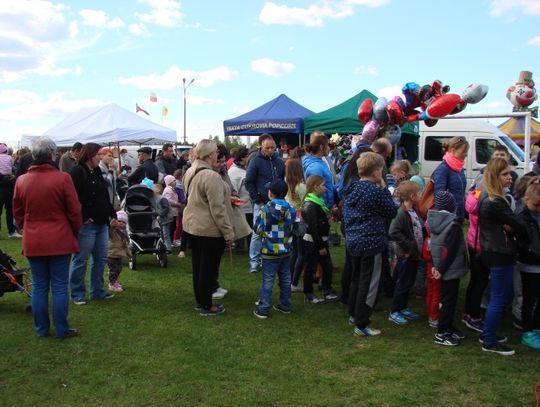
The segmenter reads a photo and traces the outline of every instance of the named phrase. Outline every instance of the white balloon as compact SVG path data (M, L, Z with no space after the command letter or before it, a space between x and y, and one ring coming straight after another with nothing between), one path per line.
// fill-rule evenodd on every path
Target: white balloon
M466 103L473 104L480 102L487 94L489 89L487 85L477 84L471 84L463 91L462 98Z

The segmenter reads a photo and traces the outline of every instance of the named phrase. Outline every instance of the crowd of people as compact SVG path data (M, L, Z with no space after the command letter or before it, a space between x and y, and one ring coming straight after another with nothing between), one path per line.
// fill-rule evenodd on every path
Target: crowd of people
M248 250L250 273L261 273L261 287L253 314L259 319L268 319L272 310L287 314L292 311L291 293L302 292L308 305L339 300L347 309L347 323L351 325L355 336L372 337L382 333L371 324L373 308L382 292L392 297L388 319L400 327L420 318L408 303L414 286L424 289L427 323L436 330L434 343L445 346L457 346L467 336L455 326L460 280L470 272L461 322L476 333L484 351L512 356L515 350L505 345L508 337L496 335L504 311L511 303L515 324L523 330L521 341L525 346L540 350L540 171L537 165L520 179L510 166L508 151L501 145L469 189L463 166L470 146L463 137L454 137L446 144L443 159L428 182L415 174L407 160L396 160L388 169L393 147L387 139L354 146L354 153L337 172L330 155L329 139L323 132L315 131L306 145L288 151L283 160L271 135L260 135L256 148L239 147L230 151L210 140L201 140L188 154L177 160L172 145L165 145L154 162L151 147L140 147L138 165L123 151L117 164L111 150L95 144L75 145L55 163L56 147L47 137L36 140L31 151L34 162L14 181L13 202L14 225L23 233L23 254L29 258L34 286L32 301L35 331L38 336L50 335L46 296L51 287L56 336L62 338L78 334L67 322L69 295L74 304L83 305L90 300L108 300L123 289L119 281L123 258L130 256L126 213L121 210L122 191L131 185L142 184L155 188L164 206L157 212L168 251L177 246L181 258L190 250L196 308L202 317L225 313L225 306L217 302L229 293L219 282L220 263L225 249ZM334 268L329 248L330 222L340 222L345 241L345 259L338 296L333 279ZM280 284L279 303L272 305L272 288L277 275ZM86 263L91 258L89 293L85 286ZM104 265L109 265L109 292L104 289ZM45 193L52 199L41 200Z

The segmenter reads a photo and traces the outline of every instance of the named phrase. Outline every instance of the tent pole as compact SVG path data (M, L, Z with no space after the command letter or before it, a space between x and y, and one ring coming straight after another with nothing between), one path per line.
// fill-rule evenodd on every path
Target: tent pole
M525 160L524 166L525 168L525 173L529 171L530 155L530 149L531 127L531 112L529 111L527 115L525 117L525 125L524 140L525 146L524 144Z

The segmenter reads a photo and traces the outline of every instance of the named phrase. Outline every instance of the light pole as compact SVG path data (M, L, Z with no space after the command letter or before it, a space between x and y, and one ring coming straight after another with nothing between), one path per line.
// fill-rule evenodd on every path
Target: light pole
M184 111L183 109L184 116L183 133L183 137L184 139L183 142L185 146L187 144L186 127L186 91L189 86L194 82L195 78L192 78L186 86L186 80L185 76L182 80L183 84L183 105Z

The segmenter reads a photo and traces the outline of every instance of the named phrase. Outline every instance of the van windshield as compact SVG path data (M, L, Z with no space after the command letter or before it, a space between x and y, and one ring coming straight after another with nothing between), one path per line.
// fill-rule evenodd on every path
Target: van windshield
M500 135L500 137L503 142L514 155L519 158L520 161L523 162L525 161L524 154L523 150L509 137L506 135Z

